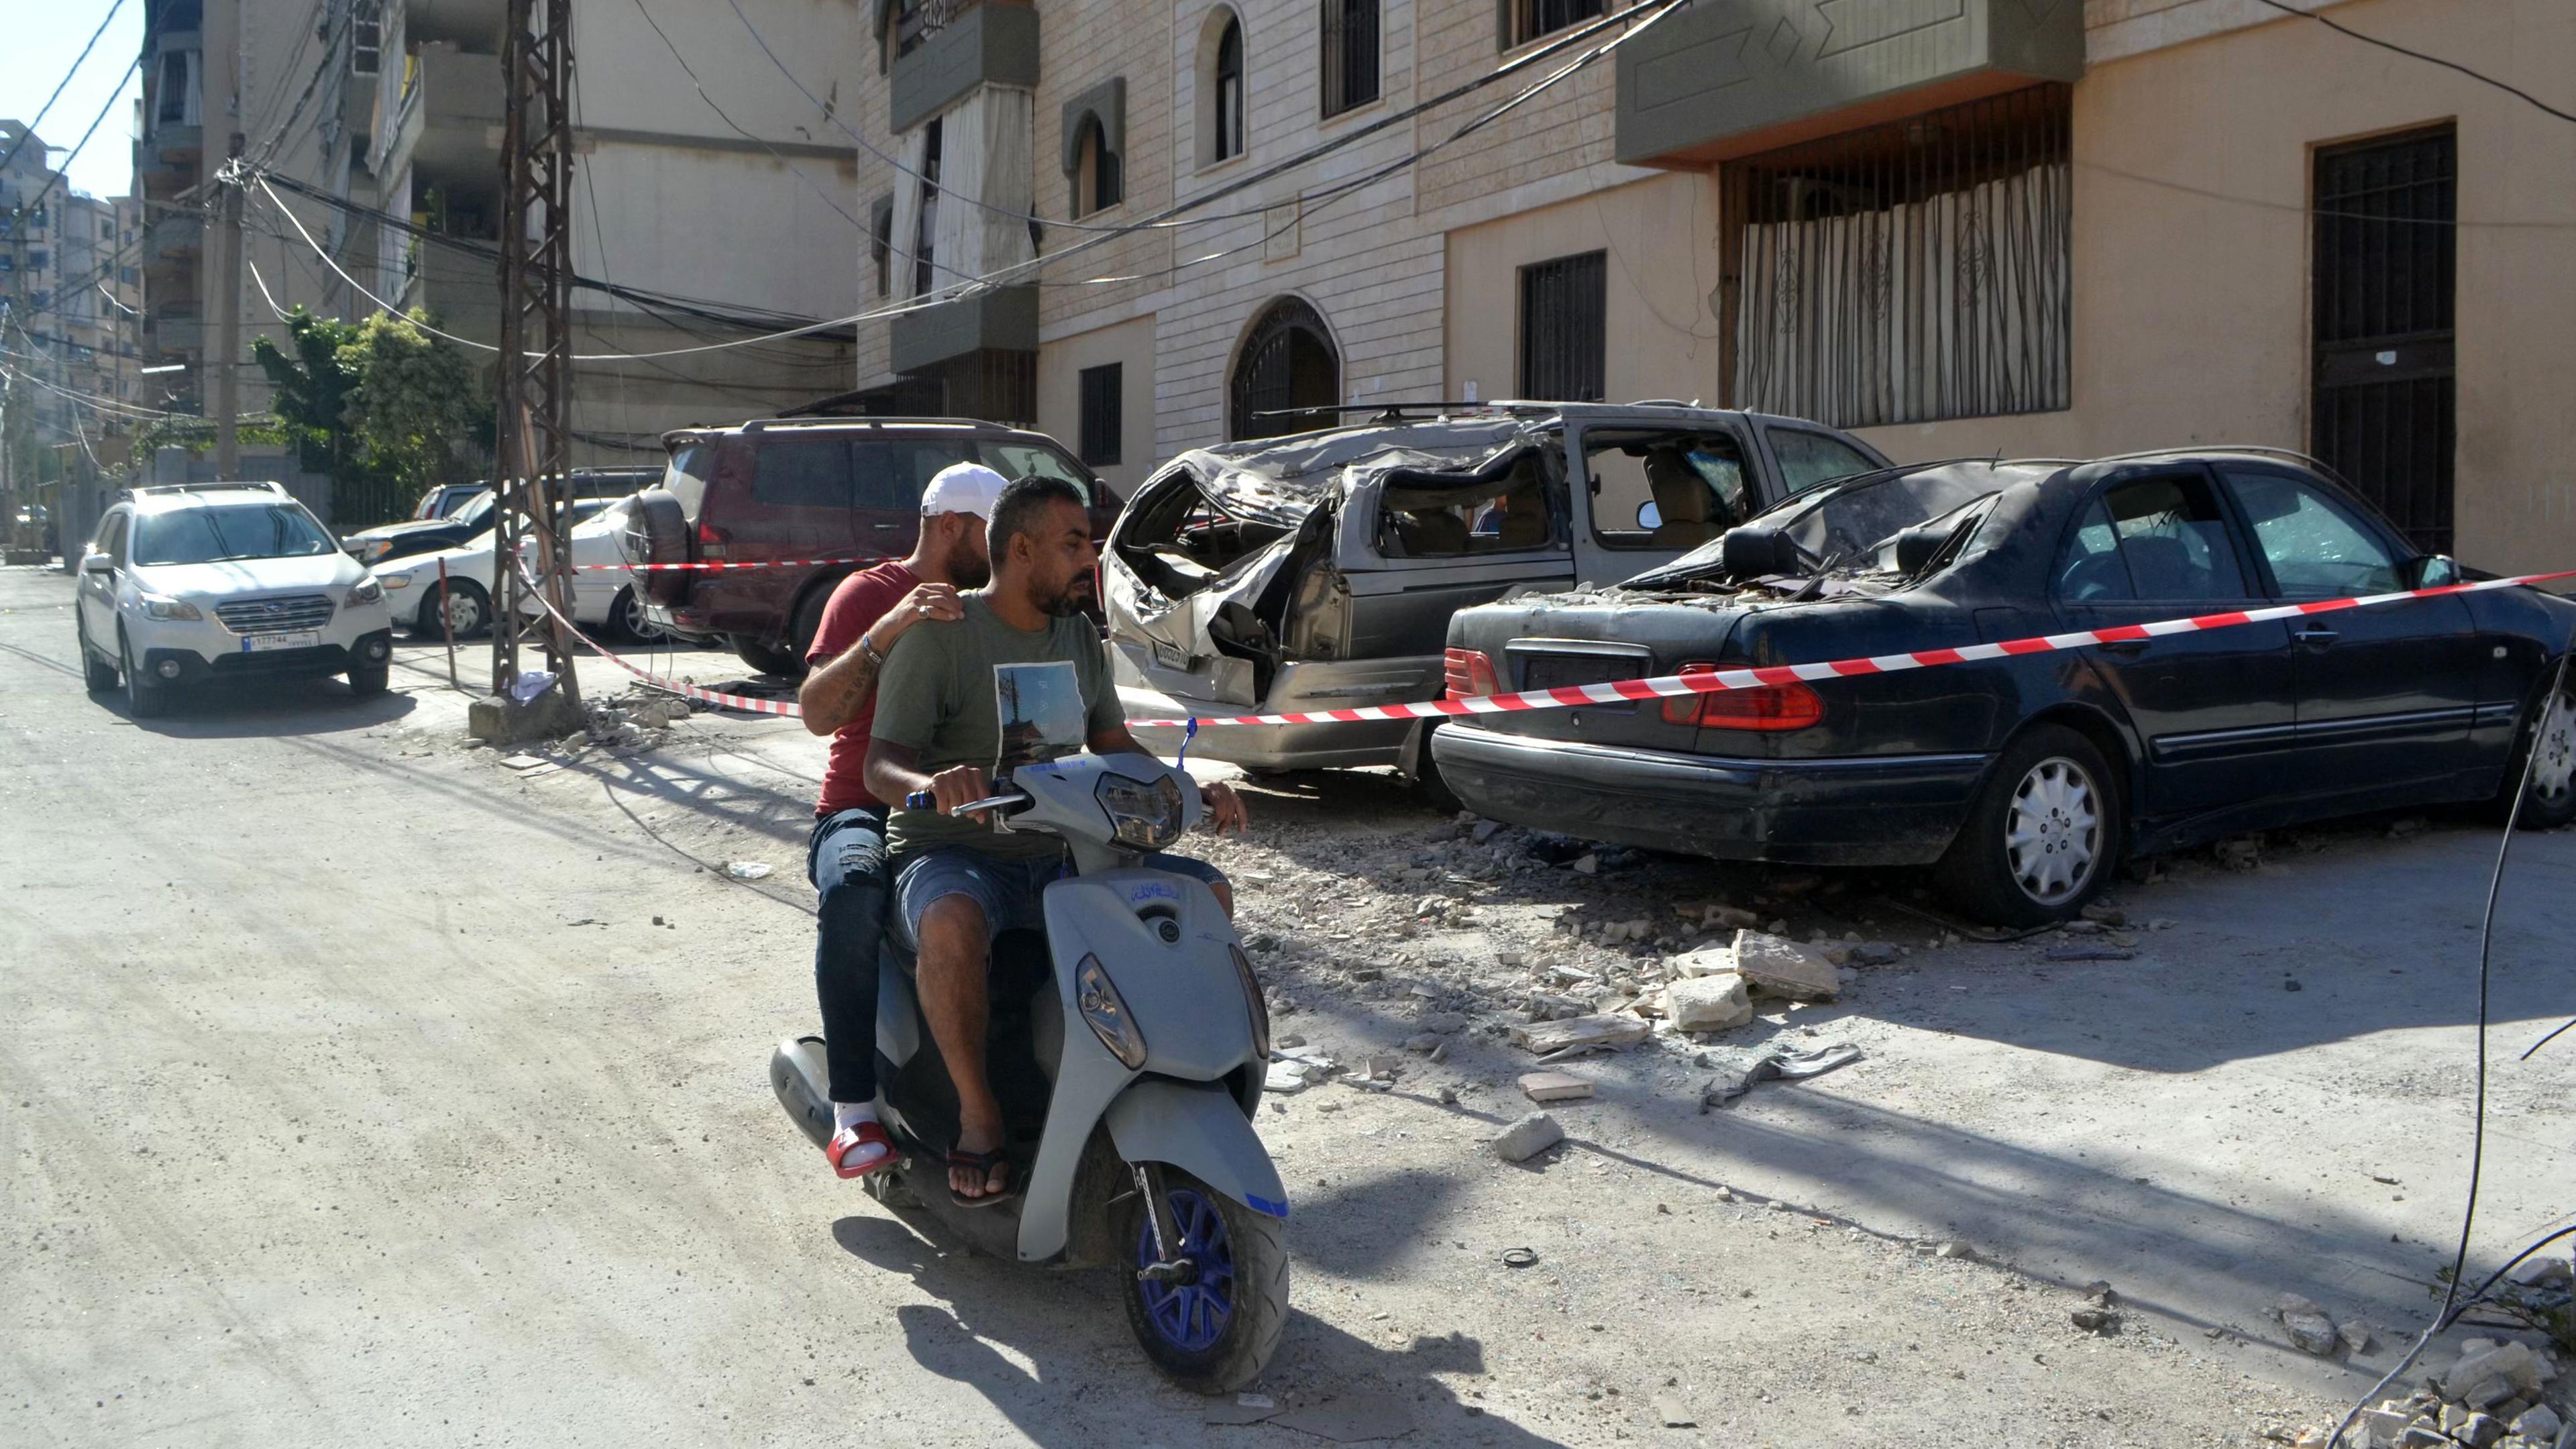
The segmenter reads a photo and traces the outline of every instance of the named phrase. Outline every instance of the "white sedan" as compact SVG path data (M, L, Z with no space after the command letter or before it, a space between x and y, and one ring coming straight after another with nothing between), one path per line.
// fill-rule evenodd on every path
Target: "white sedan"
M396 561L377 573L394 605L395 616L417 635L439 635L443 604L448 624L460 638L482 631L491 622L491 598L495 588L493 535L488 531L451 550ZM576 623L636 640L659 637L644 618L621 547L627 500L583 500L575 502L571 552L574 565L572 611ZM523 611L532 615L540 612L533 600L522 600ZM440 568L444 562L446 591L442 596Z

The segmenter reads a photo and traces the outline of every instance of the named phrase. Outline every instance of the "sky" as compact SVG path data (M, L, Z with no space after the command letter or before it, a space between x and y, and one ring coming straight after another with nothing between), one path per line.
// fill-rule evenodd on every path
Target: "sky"
M133 124L132 105L140 81L125 74L139 53L144 23L144 0L122 0L99 42L35 131L54 150L48 162L60 169L67 150L113 96L115 104L69 169L71 187L101 197L127 194L131 184ZM30 123L116 0L0 0L11 13L6 44L0 44L0 118Z

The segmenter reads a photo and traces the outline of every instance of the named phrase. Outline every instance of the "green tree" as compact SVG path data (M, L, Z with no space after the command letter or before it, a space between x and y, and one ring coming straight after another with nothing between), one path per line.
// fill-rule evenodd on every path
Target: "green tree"
M372 492L378 475L350 418L350 400L360 379L341 354L358 336L360 328L340 320L314 316L299 304L286 320L292 354L267 336L253 339L251 353L275 390L274 407L286 438L296 445L300 467L332 478L334 517L353 517L363 510L362 499Z
M474 478L489 449L492 416L488 393L460 348L424 329L427 315L417 310L405 318L379 313L359 324L335 352L336 363L355 380L346 400L344 417L363 445L366 463L413 491Z

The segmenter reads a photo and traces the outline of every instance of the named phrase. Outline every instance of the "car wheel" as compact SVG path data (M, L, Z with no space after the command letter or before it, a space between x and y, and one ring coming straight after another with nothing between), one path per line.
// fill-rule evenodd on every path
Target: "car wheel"
M85 622L76 620L76 632L86 691L93 694L103 694L116 689L121 674L118 662L104 657L91 643L87 636Z
M467 638L482 632L491 622L490 605L481 586L469 580L449 579L444 587L435 587L421 614L426 633L435 637L441 633L441 612L445 614L445 629L456 638Z
M771 643L752 635L729 635L729 642L739 658L756 671L793 679L802 677L806 671L803 656L787 643Z
M2517 823L2522 829L2555 829L2576 821L2576 683L2562 682L2539 715L2537 726L2526 735L2523 748L2515 753L2513 769L2499 789L2498 802L2509 806L2517 789L2523 791Z
M646 601L633 586L621 589L612 604L609 615L615 631L627 639L638 642L656 642L664 637L663 632L646 614Z
M2062 726L2042 725L2018 737L1999 757L1973 803L1959 834L1934 870L1936 881L1957 907L1976 919L2007 926L2035 926L2071 918L2109 881L2122 837L2121 803L2109 767L2092 742Z
M152 678L132 649L130 642L120 629L120 667L124 677L127 711L133 718L153 718L165 715L170 707L171 687Z
M347 672L346 677L353 696L362 699L383 695L389 687L390 662L354 665Z

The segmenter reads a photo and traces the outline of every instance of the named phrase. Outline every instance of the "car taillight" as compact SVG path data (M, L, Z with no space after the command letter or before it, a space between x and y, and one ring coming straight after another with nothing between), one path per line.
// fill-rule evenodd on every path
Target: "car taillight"
M728 558L729 536L711 524L703 521L698 525L697 534L700 558L707 560L722 560Z
M1666 722L1707 728L1774 731L1800 730L1821 722L1824 712L1823 700L1806 684L1794 681L1786 684L1699 693L1667 698L1661 709ZM1711 675L1719 671L1712 663L1685 664L1677 673L1684 678Z
M1484 651L1451 647L1444 650L1444 678L1447 696L1452 699L1501 693L1498 675L1493 660Z

